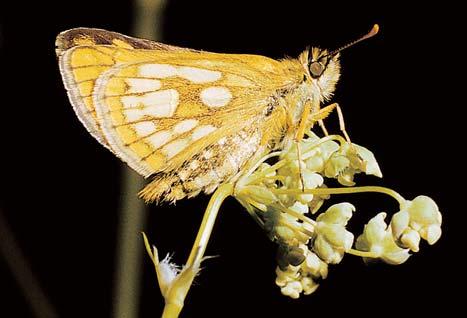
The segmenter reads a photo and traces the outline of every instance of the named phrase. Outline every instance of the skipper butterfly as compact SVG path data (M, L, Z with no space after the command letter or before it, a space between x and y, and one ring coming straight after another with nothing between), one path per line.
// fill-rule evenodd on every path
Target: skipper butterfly
M304 129L325 117L334 106L321 109L320 105L331 97L340 75L339 51L348 46L332 52L317 48L308 48L296 58L277 60L262 56L242 54L220 54L194 50L126 36L118 33L92 28L76 28L60 33L57 38L56 48L61 74L73 108L80 120L92 136L141 175L152 180L140 193L146 201L174 201L187 197L193 197L201 192L212 193L221 183L234 181L248 162L258 154L263 155L276 149L283 149L303 137ZM377 34L378 28L376 24L370 32L350 45Z

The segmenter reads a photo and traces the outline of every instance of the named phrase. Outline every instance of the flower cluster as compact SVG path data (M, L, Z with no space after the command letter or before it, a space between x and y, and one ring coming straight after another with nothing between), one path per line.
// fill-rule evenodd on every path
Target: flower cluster
M441 236L441 227L442 217L435 202L430 198L426 196L418 196L412 201L406 201L402 202L400 211L393 215L389 226L385 223L386 213L380 213L370 220L366 226L362 235L358 237L356 244L357 248L363 251L369 251L375 258L379 258L390 264L400 264L406 261L410 256L409 251L418 252L421 238L425 239L430 245L434 244ZM366 257L366 261L371 260Z
M431 245L437 242L441 235L441 230L442 216L435 202L430 198L426 196L418 196L412 201L407 201L402 205L401 210L393 216L391 224L394 236L402 245L407 247L416 253L419 249L419 245L420 237L426 240Z
M313 293L317 289L319 285L315 280L326 278L328 273L328 265L323 261L304 244L301 244L297 247L291 248L283 246L279 247L277 259L279 264L276 270L276 283L281 289L282 294L295 299L299 297L302 292L306 295Z
M418 252L421 237L431 244L435 243L441 235L441 215L434 201L425 196L420 196L411 201L406 200L393 190L380 187L355 187L355 175L359 173L381 177L381 171L372 152L363 147L347 141L339 135L333 135L320 138L308 131L306 138L283 151L265 157L257 163L256 167L240 177L235 185L234 196L247 210L273 241L278 243L276 282L283 294L292 298L298 298L302 293L307 295L312 293L317 289L319 280L327 278L328 272L328 264L339 264L346 253L362 256L365 261L378 259L390 264L401 264L409 258L411 252ZM386 213L380 213L371 219L357 239L354 246L354 235L345 228L356 209L352 204L345 202L332 205L321 213L321 207L330 196L337 193L382 192L394 197L399 203L400 211L394 214L389 225L385 223ZM328 188L325 183L328 179L336 179L344 188ZM279 159L273 164L265 163L275 154Z

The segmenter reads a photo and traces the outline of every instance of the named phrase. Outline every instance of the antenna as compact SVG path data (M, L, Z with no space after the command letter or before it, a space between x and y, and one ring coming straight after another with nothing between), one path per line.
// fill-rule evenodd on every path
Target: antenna
M379 26L378 24L374 24L374 25L370 31L368 33L361 37L339 48L328 53L327 56L332 56L342 51L343 50L348 48L360 42L370 38L376 35L379 31Z

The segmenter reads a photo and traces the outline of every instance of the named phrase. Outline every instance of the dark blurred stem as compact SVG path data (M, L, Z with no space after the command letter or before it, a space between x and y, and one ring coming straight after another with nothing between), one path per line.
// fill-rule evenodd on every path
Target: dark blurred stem
M119 212L120 222L118 232L116 270L114 294L114 318L134 318L138 317L138 313L142 270L141 269L141 263L143 248L141 244L141 238L140 234L143 229L147 216L147 210L142 200L138 198L137 192L144 186L144 182L143 178L125 166L122 173L122 192L120 205L121 209ZM164 1L158 0L135 0L133 35L139 37L157 40L159 39L160 14L163 8Z
M47 298L45 293L31 269L31 267L28 262L6 221L4 217L3 213L0 209L0 253L6 261L6 263L31 309L34 317L41 318L54 318L58 317L57 313Z

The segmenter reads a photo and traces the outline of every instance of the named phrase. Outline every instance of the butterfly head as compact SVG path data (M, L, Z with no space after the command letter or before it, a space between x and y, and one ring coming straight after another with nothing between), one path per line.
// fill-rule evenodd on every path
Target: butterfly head
M312 82L315 83L320 92L320 95L326 100L332 95L340 75L340 68L339 55L338 53L330 55L327 50L316 48L311 48L308 52L308 57L306 63L306 70L307 75Z

